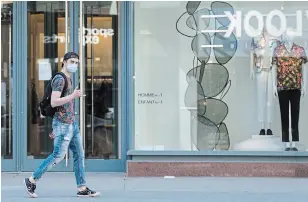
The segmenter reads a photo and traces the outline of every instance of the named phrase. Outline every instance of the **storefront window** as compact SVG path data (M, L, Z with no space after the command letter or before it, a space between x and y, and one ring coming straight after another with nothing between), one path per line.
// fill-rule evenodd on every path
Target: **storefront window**
M135 2L134 14L135 56L134 68L135 74L135 136L134 149L139 150L226 150L249 151L306 151L308 144L308 136L304 133L308 130L307 119L308 101L304 95L308 86L307 39L308 39L307 16L308 2L267 2L263 4L259 2L213 2Z
M12 19L13 3L6 2L6 3L2 2L1 9L1 70L1 154L2 158L8 159L12 159L12 155L13 150L12 145L13 140L12 139L12 77L13 79L12 72L13 61L12 52Z

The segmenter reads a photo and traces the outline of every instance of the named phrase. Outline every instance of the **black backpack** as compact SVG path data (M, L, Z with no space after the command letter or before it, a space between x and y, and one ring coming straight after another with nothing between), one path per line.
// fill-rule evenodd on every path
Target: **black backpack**
M56 75L60 75L64 78L65 82L63 90L61 94L61 97L63 97L68 85L67 82L67 80L65 74L61 72L57 72L59 73L54 74L50 80L45 90L44 95L42 100L39 104L41 113L43 116L52 117L53 117L58 108L58 107L53 108L51 105L52 83L52 82L54 78Z

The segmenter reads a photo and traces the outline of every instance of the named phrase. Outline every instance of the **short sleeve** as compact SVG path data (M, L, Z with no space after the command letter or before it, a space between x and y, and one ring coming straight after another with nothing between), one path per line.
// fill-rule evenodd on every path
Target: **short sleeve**
M52 84L52 91L57 91L62 92L62 91L64 87L65 82L63 77L59 75L58 75L54 77Z
M307 58L304 47L302 50L301 57L303 64L307 63Z

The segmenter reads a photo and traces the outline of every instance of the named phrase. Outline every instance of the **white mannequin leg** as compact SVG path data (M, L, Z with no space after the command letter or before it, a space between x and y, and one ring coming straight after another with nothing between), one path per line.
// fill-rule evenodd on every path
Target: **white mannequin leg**
M256 80L257 98L257 105L258 121L259 121L261 125L261 129L265 129L265 111L266 99L267 77L267 72L262 71L258 73L256 73Z
M272 116L273 108L272 110L273 106L273 94L272 77L272 72L266 72L267 74L267 101L266 105L267 119L267 129L270 129L271 131Z

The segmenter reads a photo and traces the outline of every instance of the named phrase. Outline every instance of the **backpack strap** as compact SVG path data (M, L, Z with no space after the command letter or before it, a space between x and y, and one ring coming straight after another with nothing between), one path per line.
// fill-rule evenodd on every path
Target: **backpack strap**
M61 97L63 97L66 90L68 86L68 83L66 75L62 72L58 72L54 74L52 78L51 85L56 75L60 75L64 78L65 84L64 82L64 87L61 94Z

